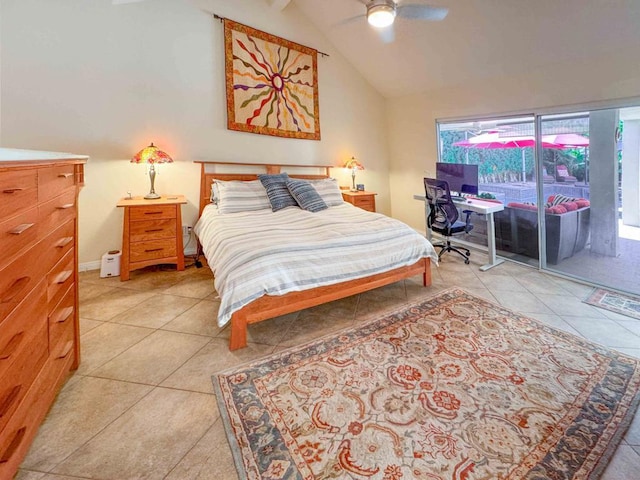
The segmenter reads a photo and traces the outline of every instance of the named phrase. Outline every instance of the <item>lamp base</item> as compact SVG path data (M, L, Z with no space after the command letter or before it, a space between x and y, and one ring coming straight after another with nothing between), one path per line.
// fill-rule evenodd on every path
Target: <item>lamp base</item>
M154 192L153 192L144 196L144 199L152 199L150 200L156 199L160 199L161 197L162 196Z
M350 188L349 191L352 192L356 192L358 191L357 188Z

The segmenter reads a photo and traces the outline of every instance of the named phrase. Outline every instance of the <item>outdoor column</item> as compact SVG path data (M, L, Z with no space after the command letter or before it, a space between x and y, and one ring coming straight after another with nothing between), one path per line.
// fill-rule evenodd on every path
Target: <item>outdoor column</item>
M640 120L624 120L622 160L622 219L624 225L640 227Z
M615 137L615 133L618 126L619 114L617 109L590 112L589 122L590 196L590 216L591 252L612 257L617 255L618 225L618 172L617 143Z

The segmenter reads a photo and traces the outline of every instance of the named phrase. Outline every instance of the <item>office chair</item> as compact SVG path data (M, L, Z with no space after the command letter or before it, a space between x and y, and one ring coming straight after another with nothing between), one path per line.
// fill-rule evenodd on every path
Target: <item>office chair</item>
M441 249L438 255L439 260L444 253L452 251L457 253L465 259L465 264L469 264L470 251L463 247L451 246L450 237L457 234L468 233L473 229L473 225L469 222L472 211L466 211L466 222L458 221L459 215L458 210L451 197L448 183L446 181L429 178L424 178L424 182L427 201L430 208L429 216L427 218L427 228L444 236L447 242L433 245Z

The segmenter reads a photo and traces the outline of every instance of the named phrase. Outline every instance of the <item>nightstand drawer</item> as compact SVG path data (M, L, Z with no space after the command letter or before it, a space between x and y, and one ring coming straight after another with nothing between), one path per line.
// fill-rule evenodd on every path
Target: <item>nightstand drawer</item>
M361 208L366 210L368 209L373 210L375 205L375 201L373 197L369 196L367 197L356 197L354 200L354 205Z
M168 219L176 219L176 205L160 205L156 206L131 207L130 220L132 222L145 220Z
M129 260L131 263L140 262L162 258L175 257L177 252L175 238L171 238L169 239L154 240L138 243L132 243L130 247L130 256Z
M176 219L162 219L158 220L150 220L131 222L130 227L130 242L142 242L150 240L167 238L171 238L175 239L177 231L176 226Z

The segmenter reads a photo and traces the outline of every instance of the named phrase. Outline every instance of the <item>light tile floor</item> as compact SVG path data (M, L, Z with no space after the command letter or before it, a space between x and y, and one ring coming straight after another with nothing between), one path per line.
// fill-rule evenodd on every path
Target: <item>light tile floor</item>
M183 272L155 268L134 272L130 281L121 283L119 278L100 279L97 270L80 274L80 301L82 364L60 392L16 478L20 480L115 479L227 480L237 478L213 391L210 375L221 370L315 338L358 323L381 312L432 295L445 288L458 285L475 294L521 312L553 326L640 358L640 321L581 303L592 287L540 273L535 270L507 262L485 273L477 270L487 257L475 251L468 266L455 256L445 256L439 268L433 268L433 286L423 289L419 277L249 327L249 347L235 352L228 351L228 329L219 329L214 321L218 302L209 268L189 268ZM636 478L640 469L640 414L635 419L602 478L624 480Z

